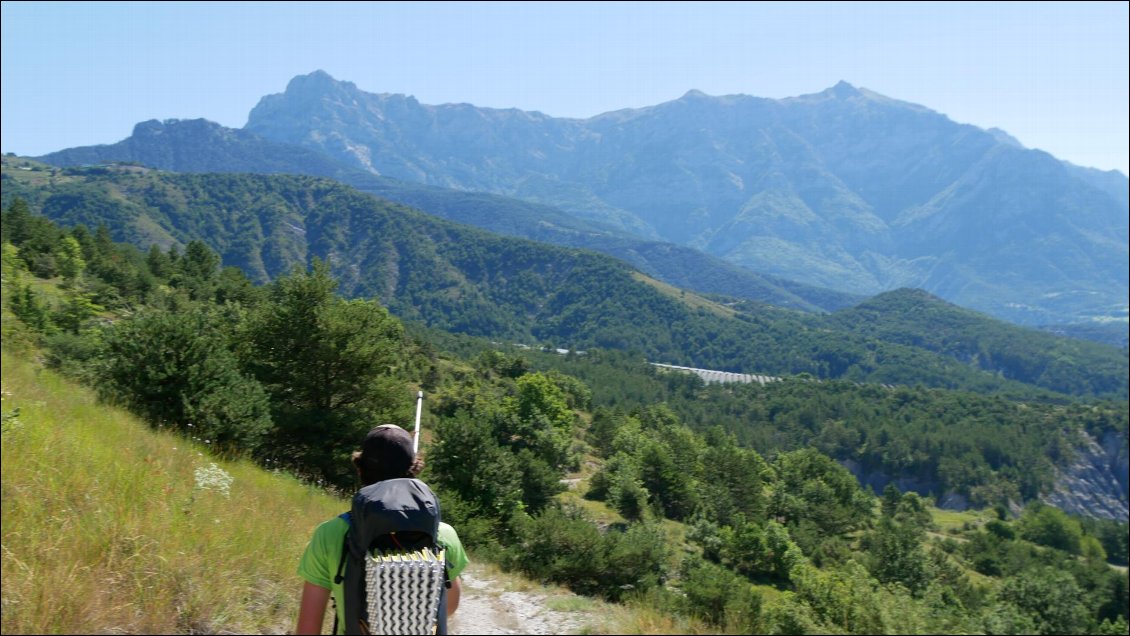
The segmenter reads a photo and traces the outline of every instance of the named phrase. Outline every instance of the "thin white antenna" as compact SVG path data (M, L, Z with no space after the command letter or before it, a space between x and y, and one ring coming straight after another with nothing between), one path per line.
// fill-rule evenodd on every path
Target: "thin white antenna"
M413 454L416 454L418 450L418 446L420 431L420 427L422 404L424 395L423 391L419 391L418 394L413 445Z

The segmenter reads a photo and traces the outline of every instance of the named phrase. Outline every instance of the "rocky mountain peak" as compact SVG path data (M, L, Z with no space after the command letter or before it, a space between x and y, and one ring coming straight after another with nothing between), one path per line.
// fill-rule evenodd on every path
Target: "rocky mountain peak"
M323 70L316 70L308 74L296 76L288 83L285 91L286 95L316 95L330 92L343 91L354 92L358 90L354 83L346 81L339 81Z
M860 96L864 96L861 91L851 84L843 80L842 80L826 91L838 98L845 99Z
M133 137L149 138L172 133L205 135L212 134L221 134L228 130L219 124L202 118L184 120L178 119L168 119L161 121L154 119L141 122L135 125L133 132Z

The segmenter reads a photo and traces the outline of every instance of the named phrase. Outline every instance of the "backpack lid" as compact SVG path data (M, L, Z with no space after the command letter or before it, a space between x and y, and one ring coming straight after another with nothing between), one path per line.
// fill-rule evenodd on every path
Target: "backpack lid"
M381 481L363 488L353 496L351 515L351 528L349 534L349 549L355 558L362 559L372 549L374 541L379 537L393 533L420 533L428 535L434 542L438 536L440 513L438 498L424 482L414 478L399 478Z

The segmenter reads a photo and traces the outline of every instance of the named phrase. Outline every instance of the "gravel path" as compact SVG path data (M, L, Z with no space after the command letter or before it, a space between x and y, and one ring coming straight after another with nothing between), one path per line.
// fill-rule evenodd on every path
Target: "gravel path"
M587 613L558 611L547 607L550 594L506 590L504 584L487 576L473 563L461 574L462 596L458 609L449 621L449 633L454 634L536 634L540 635L557 634L574 634L580 632L592 619Z

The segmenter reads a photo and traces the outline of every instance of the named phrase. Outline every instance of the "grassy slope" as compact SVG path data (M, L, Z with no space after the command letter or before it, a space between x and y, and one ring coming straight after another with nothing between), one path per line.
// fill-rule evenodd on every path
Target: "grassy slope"
M3 633L183 633L188 632L281 633L293 628L300 586L294 568L314 525L344 509L344 502L288 477L264 471L242 461L215 462L233 477L228 497L216 488L197 488L195 471L211 467L206 445L150 429L131 416L97 403L91 393L5 350L3 357L3 413L19 408L19 417L5 421L2 447Z

